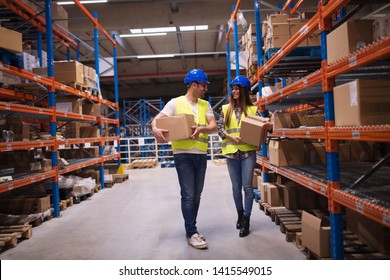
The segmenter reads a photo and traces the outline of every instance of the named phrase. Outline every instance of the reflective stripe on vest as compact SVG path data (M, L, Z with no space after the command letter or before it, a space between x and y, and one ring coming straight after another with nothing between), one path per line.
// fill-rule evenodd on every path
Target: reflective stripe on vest
M208 141L208 134L200 133L197 140L182 140L172 141L172 150L190 150L194 148L207 153ZM206 115L208 108L208 102L202 99L198 99L197 108L197 118L195 118L195 122L197 126L207 126L207 121ZM185 96L179 96L176 101L176 108L177 114L190 114L194 115L191 106Z
M224 155L229 154L233 154L239 150L244 152L246 151L257 150L256 146L248 144L242 143L238 144L234 142L227 138L222 140L222 154ZM239 124L238 124L234 111L233 110L230 120L230 122L227 126L225 123L225 129L227 133L233 136L240 136L240 131L242 119L246 116L243 113ZM249 106L247 109L247 115L256 115L257 107L255 106ZM226 121L226 115L228 110L229 104L227 104L222 106L222 111Z

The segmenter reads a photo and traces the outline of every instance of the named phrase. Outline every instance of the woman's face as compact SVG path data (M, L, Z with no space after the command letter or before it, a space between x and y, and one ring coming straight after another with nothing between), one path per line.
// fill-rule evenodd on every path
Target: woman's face
M239 86L237 85L233 85L232 88L232 94L231 92L232 97L234 100L238 100L239 99L240 93Z

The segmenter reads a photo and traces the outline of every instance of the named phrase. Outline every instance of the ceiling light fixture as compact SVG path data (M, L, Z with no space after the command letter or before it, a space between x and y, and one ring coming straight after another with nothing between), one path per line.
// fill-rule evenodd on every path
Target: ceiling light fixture
M81 4L85 4L100 3L106 3L109 1L107 0L92 0L88 1L80 1ZM74 1L61 1L56 3L59 5L70 5L75 4Z
M156 54L154 55L139 55L138 54L137 59L146 59L163 58L171 58L175 56L174 54Z
M133 34L122 34L118 36L121 37L138 37L155 36L164 36L168 34L166 33L145 33L147 34L141 33L137 33Z
M159 27L157 28L144 28L142 29L143 33L151 33L168 32L174 32L176 31L176 27Z

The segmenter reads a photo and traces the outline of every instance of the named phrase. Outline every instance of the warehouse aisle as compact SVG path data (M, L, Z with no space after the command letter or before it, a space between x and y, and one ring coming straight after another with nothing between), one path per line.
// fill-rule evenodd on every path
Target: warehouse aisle
M233 204L226 165L217 166L209 160L205 185L198 220L198 229L207 239L209 250L197 250L187 245L180 208L179 186L178 186L175 168L132 169L128 171L130 179L121 184L116 184L113 188L100 191L87 200L66 209L60 218L53 219L33 229L33 238L21 242L15 247L0 254L0 259L39 259L48 260L52 259L67 260L119 260L123 259L146 260L156 259L167 260L185 260L194 259L198 260L261 259L277 260L306 258L293 244L285 241L285 236L264 212L260 211L257 203L254 204L251 225L251 234L245 238L238 237L238 230L235 229L236 215Z

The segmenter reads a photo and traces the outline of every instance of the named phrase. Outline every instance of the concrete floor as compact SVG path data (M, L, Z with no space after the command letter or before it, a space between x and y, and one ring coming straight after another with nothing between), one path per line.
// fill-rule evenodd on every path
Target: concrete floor
M186 241L182 216L180 209L180 198L176 170L172 168L135 169L126 171L131 178L122 184L116 184L113 188L100 191L87 200L68 208L61 213L61 217L53 219L33 229L33 235L31 239L21 241L17 246L0 254L1 260L110 260L150 260L154 259L167 260L235 260L246 259L285 260L290 259L301 260L306 258L292 243L285 242L285 236L264 212L259 209L258 204L254 203L251 221L251 234L244 238L240 238L235 228L236 216L226 164L218 166L209 160L205 185L198 217L198 229L207 239L209 250L197 250L189 246Z

